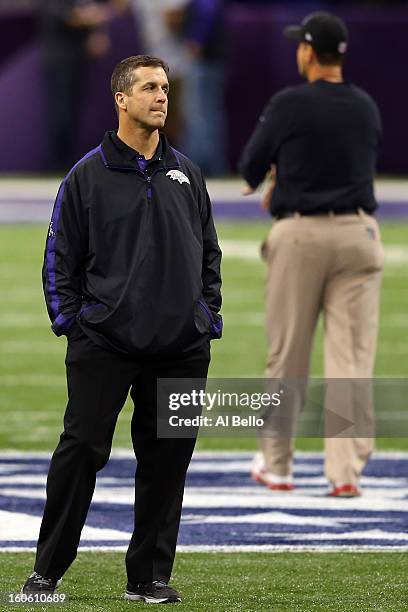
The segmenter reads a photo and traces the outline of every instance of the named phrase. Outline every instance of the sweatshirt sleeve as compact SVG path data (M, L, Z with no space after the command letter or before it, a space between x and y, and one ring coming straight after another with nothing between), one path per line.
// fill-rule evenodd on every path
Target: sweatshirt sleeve
M60 186L55 202L46 242L43 267L42 272L44 292L48 313L52 323L51 329L58 336L66 334L74 323L82 301L82 270L86 255L86 236L87 218L82 204L79 190L76 184L75 174L69 174Z
M203 236L203 255L202 272L203 294L206 304L209 308L212 321L211 326L211 338L219 338L222 336L223 321L219 312L222 303L221 290L221 275L220 270L222 254L219 245L216 231L213 219L211 202L203 178L203 188L204 204L201 210L201 216Z
M272 164L276 162L279 148L287 134L286 125L286 112L284 100L281 92L272 97L264 109L250 138L244 149L239 162L239 171L243 177L251 187L255 189L264 179Z

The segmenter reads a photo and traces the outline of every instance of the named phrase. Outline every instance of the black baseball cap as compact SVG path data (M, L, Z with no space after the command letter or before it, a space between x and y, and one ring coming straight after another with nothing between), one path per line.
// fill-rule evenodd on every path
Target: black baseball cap
M305 17L300 25L291 25L286 27L283 32L287 38L310 44L317 52L326 53L333 53L342 55L346 53L348 45L348 31L346 25L339 17L327 12L315 12Z

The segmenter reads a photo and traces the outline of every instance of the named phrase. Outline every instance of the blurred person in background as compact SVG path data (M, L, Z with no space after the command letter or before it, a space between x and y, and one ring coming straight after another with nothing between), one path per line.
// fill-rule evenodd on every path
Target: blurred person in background
M184 30L187 6L190 0L131 0L131 6L135 15L137 28L143 45L143 52L158 57L165 57L171 67L171 101L164 131L176 147L182 147L184 124L184 115L182 105L182 92L189 61L188 54L184 42Z
M328 495L339 497L360 496L358 485L361 473L373 449L373 411L371 387L378 329L380 287L383 263L383 253L378 225L374 215L377 205L374 193L374 177L381 133L381 121L377 105L365 91L344 80L342 69L348 41L346 25L334 15L319 11L306 17L300 26L290 26L284 30L286 36L298 41L297 62L300 74L308 83L280 91L270 99L242 155L240 169L248 185L245 193L252 193L269 173L271 166L276 167L276 179L268 189L264 201L275 220L264 247L267 270L266 318L268 345L267 375L271 380L307 382L313 337L320 312L324 313L326 395L325 473L332 487ZM260 431L261 453L256 456L252 468L252 478L273 490L292 490L293 439L288 435L263 435ZM303 388L286 403L287 413L282 418L294 419L303 407L304 398ZM356 432L355 423L358 431L346 438L344 430Z
M226 4L225 0L191 0L189 5L186 28L186 44L191 60L184 90L185 134L184 150L202 169L206 176L219 176L228 173L226 145L227 120L225 110L225 70L224 65L226 36L225 29L225 14Z
M73 146L77 128L88 58L101 56L109 50L109 36L106 28L111 19L126 8L128 0L40 0L39 7L41 55L45 88L45 110L49 148L49 158L47 162L47 170L58 172L65 171L73 162Z

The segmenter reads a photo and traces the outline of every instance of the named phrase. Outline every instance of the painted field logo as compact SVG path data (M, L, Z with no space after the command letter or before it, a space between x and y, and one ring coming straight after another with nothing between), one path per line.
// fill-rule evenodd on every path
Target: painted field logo
M178 170L171 170L165 175L170 177L173 181L177 180L180 184L185 183L191 184L187 176L182 172Z
M295 488L292 493L274 493L252 481L249 476L252 455L248 453L204 453L196 452L188 471L178 546L180 551L263 551L294 550L312 551L379 550L408 551L408 453L377 453L367 466L362 479L363 497L348 499L326 497L327 483L324 477L322 454L300 453L296 457L294 475ZM49 455L11 451L0 454L0 558L2 551L35 550L44 506ZM132 452L120 451L98 475L97 485L87 520L81 535L80 549L126 550L134 527L134 482L135 460Z

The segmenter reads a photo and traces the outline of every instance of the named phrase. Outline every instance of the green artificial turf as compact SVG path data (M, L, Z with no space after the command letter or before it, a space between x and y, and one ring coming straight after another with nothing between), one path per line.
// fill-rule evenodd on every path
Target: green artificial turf
M66 339L54 337L50 330L42 293L41 270L46 227L35 225L2 225L0 229L0 333L1 358L0 373L0 415L3 425L0 435L0 448L52 450L61 432L62 418L66 400L64 361ZM260 260L241 257L237 254L223 257L223 285L225 329L223 339L212 343L212 360L210 376L218 378L263 377L266 347L263 323L265 267ZM375 373L377 377L406 377L408 373L408 276L406 272L407 263L403 260L387 263L384 276L381 309L381 323ZM268 232L268 223L241 222L217 223L220 240L255 247ZM408 222L383 224L382 231L385 245L408 253L406 242ZM255 448L256 442L251 438L203 439L199 443L200 448ZM129 426L131 407L129 401L120 417L115 436L114 446L130 447ZM322 376L323 370L322 330L320 325L317 332L312 367L312 376ZM378 439L377 448L408 448L408 440L400 438ZM322 440L308 439L298 441L298 447L306 449L318 449L322 447Z
M175 605L174 609L192 612L332 612L402 612L408 610L408 587L406 578L408 571L407 554L397 553L378 554L374 553L272 553L178 553L171 584L181 592L184 601ZM124 565L124 553L92 553L81 553L66 574L58 591L67 594L69 602L61 606L18 606L25 610L58 610L70 612L114 612L146 609L146 603L124 601L122 597L126 584ZM2 553L0 559L2 592L18 592L33 564L33 554L21 553ZM2 612L10 611L17 608L9 606L0 606Z
M182 592L184 601L175 608L192 612L256 611L293 612L401 612L408 610L407 555L400 553L258 553L177 554L172 584ZM56 339L50 331L42 294L41 268L46 226L0 226L0 419L0 449L42 450L51 451L55 446L62 427L62 418L66 399L64 366L65 338ZM212 377L262 377L266 350L263 325L264 266L260 261L235 257L223 258L225 334L222 341L213 343ZM122 601L121 596L125 586L124 553L81 553L64 578L62 589L71 598L68 604L57 609L71 611L118 611L144 608L146 604ZM387 265L384 276L381 312L381 325L375 374L380 377L408 377L408 279L403 259ZM22 553L0 553L0 592L17 591L33 566L34 554ZM260 242L268 230L264 223L218 223L220 241L235 241L241 244ZM198 447L208 449L253 449L257 443L251 438L201 439ZM405 249L408 222L383 225L383 236L386 246ZM121 414L113 446L130 448L129 426L131 407L129 402ZM320 326L316 338L312 370L313 376L322 376L323 358ZM377 440L377 448L408 449L408 439L391 438ZM298 440L298 447L313 450L322 448L322 440L310 438ZM52 606L19 606L26 610L51 610ZM16 608L0 605L0 610L9 611Z

